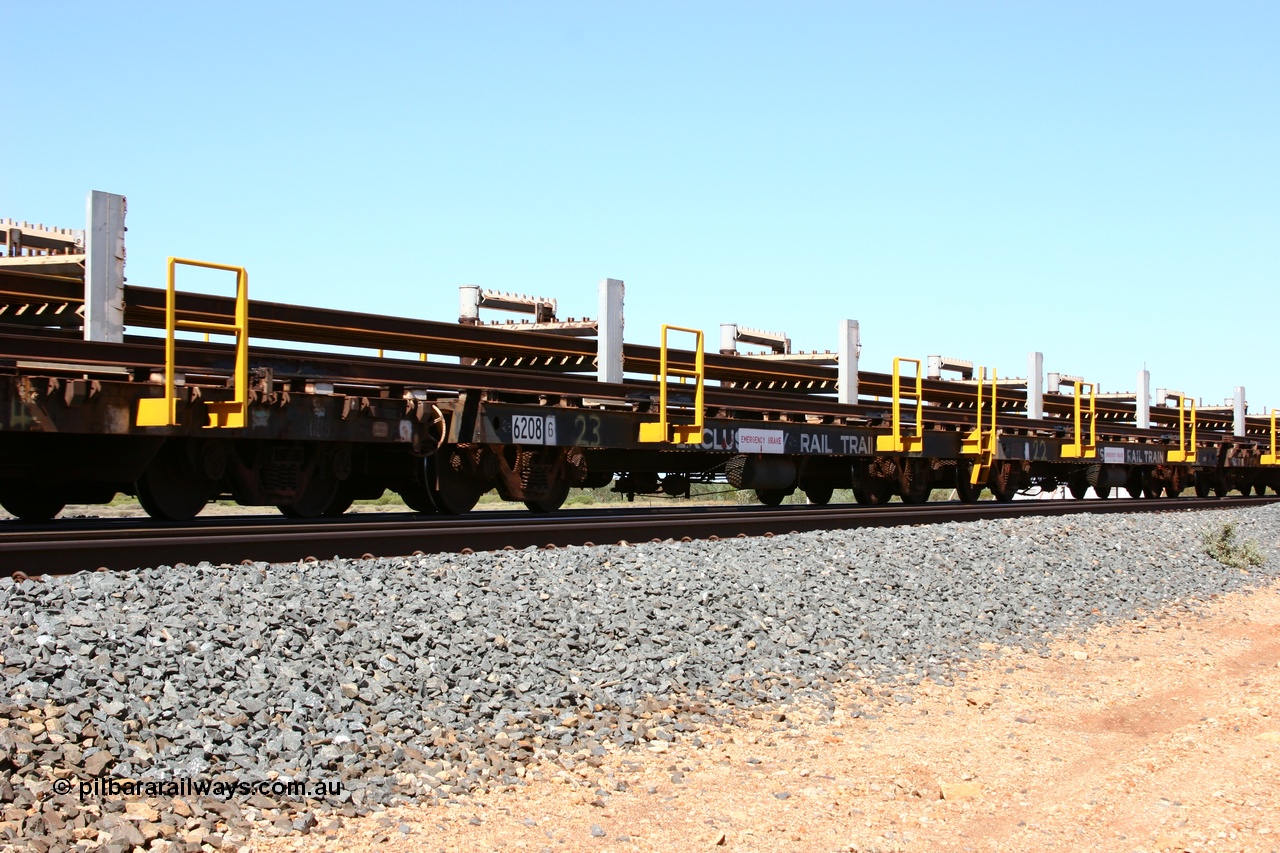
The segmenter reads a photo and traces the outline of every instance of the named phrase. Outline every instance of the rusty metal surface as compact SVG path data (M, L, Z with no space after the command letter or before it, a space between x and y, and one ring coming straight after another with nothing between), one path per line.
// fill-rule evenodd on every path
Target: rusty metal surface
M500 364L491 381L474 383L472 387L521 389L525 384L514 376L525 373L590 372L596 355L596 341L481 325L475 326L258 301L251 301L250 315L255 337L305 343L349 346L486 359ZM836 369L810 363L786 363L710 353L705 356L708 379L732 384L732 398L721 397L723 403L756 410L848 414L851 410L819 402L799 403L803 398L835 392ZM1177 428L1177 411L1159 406L1151 407L1152 429L1142 431L1133 426L1134 406L1120 400L1098 400L1099 434L1158 440ZM71 304L82 299L80 283L70 279L44 280L0 274L0 301L12 304ZM1002 430L1055 429L1073 412L1073 397L1049 392L1044 399L1046 421L1029 421L1019 415L1026 407L1026 389L1005 385L1001 390ZM126 285L126 322L134 326L163 327L164 290ZM188 319L222 323L232 316L232 298L183 292L178 299L179 314ZM972 412L974 397L972 384L926 379L923 383L925 398L937 408ZM628 343L623 350L628 372L657 374L660 360L658 347ZM886 374L863 371L858 379L863 396L891 396L893 379ZM1229 433L1232 421L1229 413L1201 412L1197 419L1203 429ZM1256 416L1246 419L1250 435L1261 436L1268 430L1265 420ZM671 351L673 366L692 365L692 353ZM945 423L949 418L932 411L930 417Z
M456 356L485 356L496 351L534 355L595 355L595 342L534 332L370 314L251 300L248 313L253 337L285 341L352 346ZM158 289L126 286L125 291L125 324L164 328L165 292ZM225 323L232 315L235 300L228 297L190 293L178 293L177 312L184 319Z
M648 418L656 388L655 383L631 380L621 385L607 385L587 377L535 371L505 370L463 365L259 348L254 349L254 368L269 367L277 380L310 379L335 383L350 396L369 398L384 418L397 416L385 406L404 408L403 389L427 389L432 396L446 398L469 388L485 391L491 404L509 398L530 401L566 402L571 410L581 398L612 399L622 410L600 418L619 416L633 423ZM707 422L713 427L741 417L758 418L750 425L820 434L835 431L851 435L850 426L882 431L888 428L888 404L869 403L848 407L828 397L711 387L706 390L706 404L717 414ZM25 360L67 364L69 372L91 371L95 365L118 374L122 367L137 380L160 369L164 353L160 339L134 337L119 345L37 335L0 333L0 351L13 362ZM972 422L972 411L959 406L931 406L926 409L926 451L934 455L954 455L957 436ZM228 345L184 341L178 350L179 369L190 374L224 375L231 369L233 354ZM1052 423L1032 422L1011 414L998 419L1003 433L1031 432L1036 446L1064 441ZM1100 441L1141 437L1149 442L1168 437L1167 431L1104 427L1099 430ZM116 432L133 431L126 409L133 397L150 395L148 383L124 382L128 392L123 415L113 420L126 426ZM1057 454L1017 450L1008 454L1035 460L1053 461ZM101 386L119 398L119 388L104 380ZM500 436L481 436L477 440L504 441ZM865 451L849 449L850 455L865 455ZM62 427L77 431L70 420ZM629 447L633 442L625 441L613 446ZM825 422L805 424L809 417ZM599 446L595 442L582 441L583 446ZM390 397L379 397L385 388Z

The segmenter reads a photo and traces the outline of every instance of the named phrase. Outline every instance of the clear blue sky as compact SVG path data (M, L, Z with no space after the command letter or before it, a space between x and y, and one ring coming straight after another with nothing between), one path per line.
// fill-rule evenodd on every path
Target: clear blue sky
M1043 350L1047 370L1081 374L1109 390L1131 390L1145 361L1155 386L1175 387L1217 404L1244 383L1253 411L1280 404L1280 5L1273 3L401 3L60 3L55 19L39 3L4 2L0 72L10 84L0 179L0 215L82 228L85 192L100 188L129 197L129 282L158 285L169 254L247 265L257 298L454 321L460 283L559 297L562 315L595 315L596 282L607 275L627 281L627 340L655 343L660 322L703 327L714 350L722 321L785 331L801 349L833 347L839 317L861 321L864 369L887 370L894 355L950 354L1025 376L1027 351Z

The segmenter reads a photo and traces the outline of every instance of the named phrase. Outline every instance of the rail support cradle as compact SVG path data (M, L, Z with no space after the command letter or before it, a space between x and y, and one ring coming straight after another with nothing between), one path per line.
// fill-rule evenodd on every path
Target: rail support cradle
M124 284L124 197L95 191L84 231L5 220L0 225L0 386L5 414L0 431L0 505L24 523L49 522L68 504L101 504L128 493L155 519L185 522L215 499L268 507L296 520L341 515L356 501L394 492L414 511L428 516L464 515L489 491L538 514L555 512L574 488L610 488L624 495L689 496L708 483L750 491L766 506L800 493L811 505L919 503L944 497L961 503L1048 495L1097 500L1123 489L1132 497L1260 495L1280 487L1275 414L1250 414L1241 388L1232 406L1205 406L1183 392L1149 390L1149 373L1138 373L1138 393L1101 394L1095 381L1042 371L1043 355L1032 353L1027 378L1003 378L964 359L895 357L889 374L858 370L858 324L840 320L837 352L793 352L788 335L725 323L718 352L706 353L702 330L664 324L657 347L622 341L624 283L600 281L598 319L558 318L558 300L463 287L459 323L362 313L250 299L244 267L170 257L163 289ZM180 265L236 274L235 297L180 291L175 284ZM482 309L528 315L519 322L482 320ZM672 333L693 337L690 350L671 347ZM766 346L766 353L739 353L742 343Z

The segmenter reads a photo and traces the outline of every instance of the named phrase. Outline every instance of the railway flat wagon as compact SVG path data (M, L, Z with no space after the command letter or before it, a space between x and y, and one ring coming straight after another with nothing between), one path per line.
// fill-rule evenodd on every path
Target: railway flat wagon
M1009 378L953 358L897 359L884 374L859 370L857 323L840 321L835 352L793 353L785 336L724 324L718 352L706 352L702 331L664 326L659 347L628 344L622 338L624 284L611 278L600 282L596 320L558 320L555 300L462 287L457 324L251 300L248 271L233 265L171 257L159 288L127 285L123 276L125 199L94 191L85 231L0 221L0 405L0 506L27 522L50 520L68 503L103 503L131 493L155 519L187 520L216 498L275 508L296 518L341 514L355 501L395 491L418 513L466 513L489 490L539 513L557 510L573 488L612 486L625 494L689 495L693 483L727 483L773 505L799 490L814 504L828 504L837 490L849 490L858 503L923 502L938 488L965 502L1061 488L1074 497L1181 495L1187 489L1202 497L1280 489L1275 414L1250 414L1241 388L1229 406L1206 407L1178 392L1150 391L1148 374L1139 373L1137 393L1102 395L1082 377L1044 373L1040 353L1029 355L1027 378ZM211 267L227 277L227 294L214 296L179 289L183 269ZM527 322L482 322L481 308L524 312ZM766 346L766 354L739 354L743 343Z

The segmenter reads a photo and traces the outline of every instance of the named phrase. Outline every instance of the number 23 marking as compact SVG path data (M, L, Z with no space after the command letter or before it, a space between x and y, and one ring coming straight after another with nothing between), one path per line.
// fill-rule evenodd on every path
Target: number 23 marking
M586 446L595 447L601 445L600 431L601 421L599 416L594 414L588 415L580 414L575 417L574 422L577 432L574 444L578 446Z

